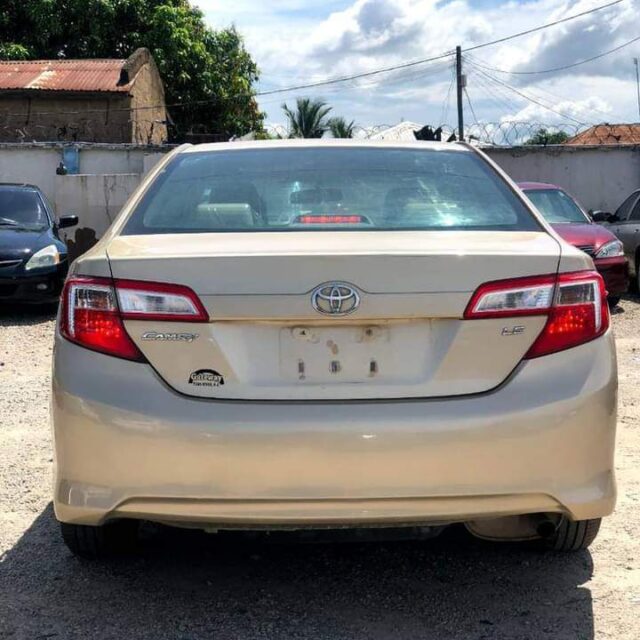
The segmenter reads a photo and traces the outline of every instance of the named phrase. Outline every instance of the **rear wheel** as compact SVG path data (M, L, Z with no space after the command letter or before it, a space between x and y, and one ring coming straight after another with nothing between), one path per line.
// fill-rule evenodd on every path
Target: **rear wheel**
M60 523L63 540L73 554L86 559L94 559L126 553L131 553L136 549L138 540L138 522L134 520L119 520L99 526L92 526L64 523Z
M587 549L597 536L601 523L601 518L595 519L572 521L564 517L560 523L554 534L544 540L545 546L555 551L565 552L569 552Z

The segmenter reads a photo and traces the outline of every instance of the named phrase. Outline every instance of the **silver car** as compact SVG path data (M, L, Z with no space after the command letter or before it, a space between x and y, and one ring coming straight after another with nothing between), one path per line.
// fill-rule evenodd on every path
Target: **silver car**
M483 153L461 144L305 140L182 146L167 156L140 186L99 244L73 264L64 292L55 339L52 409L56 457L54 506L67 545L77 554L93 557L134 545L141 519L214 531L229 529L323 529L411 527L436 533L449 523L464 522L475 535L494 540L539 540L542 545L567 552L588 547L615 501L616 358L604 285L590 257L560 239L517 188Z
M594 221L605 224L610 231L614 233L623 244L625 254L628 259L630 268L637 291L640 291L640 190L636 190L629 196L625 200L613 214L600 211L592 213Z

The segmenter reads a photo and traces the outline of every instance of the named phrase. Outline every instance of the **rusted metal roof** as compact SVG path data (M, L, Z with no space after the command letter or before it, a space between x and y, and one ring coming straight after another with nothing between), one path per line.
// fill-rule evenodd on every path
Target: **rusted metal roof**
M46 60L24 61L0 61L0 90L21 90L89 92L108 92L127 93L130 87L129 78L124 74L125 84L120 84L122 68L126 61L118 59L86 59L84 60Z
M629 144L640 144L640 124L599 124L591 127L569 139L565 144L572 145L606 145Z

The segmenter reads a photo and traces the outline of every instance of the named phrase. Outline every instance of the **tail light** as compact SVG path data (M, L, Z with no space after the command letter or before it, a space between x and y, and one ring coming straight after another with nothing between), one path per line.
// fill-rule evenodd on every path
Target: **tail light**
M602 335L609 327L609 313L604 282L601 276L595 271L579 272L508 280L488 283L480 286L474 294L464 314L465 319L500 318L543 315L547 317L545 326L527 353L524 358L533 358L564 350L585 343Z
M208 315L195 293L187 287L179 285L126 280L114 280L107 278L71 277L66 283L63 291L60 330L63 336L74 343L103 353L135 361L145 361L144 357L126 331L123 320L134 319L191 322L208 322Z
M333 215L335 214L326 215L304 214L299 216L295 221L302 224L359 224L367 221L362 215Z

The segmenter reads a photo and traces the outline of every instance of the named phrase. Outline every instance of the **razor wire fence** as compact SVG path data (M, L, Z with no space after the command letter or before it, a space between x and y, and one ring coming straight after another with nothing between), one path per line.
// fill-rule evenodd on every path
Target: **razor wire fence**
M278 124L268 124L260 131L232 137L227 132L213 131L204 123L177 135L169 121L138 118L107 123L99 118L52 119L46 122L18 122L3 115L0 110L0 142L58 142L69 143L78 142L156 144L167 142L222 142L241 139L287 139L292 137L286 126ZM570 145L640 145L640 124L633 123L617 124L602 123L598 124L549 123L534 121L499 121L495 122L474 122L464 128L464 139L475 144L500 147ZM456 126L448 124L421 124L409 122L394 124L357 125L353 127L351 137L356 139L404 141L425 140L455 141L459 138ZM324 137L333 137L327 128Z
M481 145L507 147L525 146L576 145L620 145L625 144L640 145L640 124L610 124L606 123L591 125L549 123L533 121L501 121L497 122L476 122L464 127L464 140ZM402 140L421 140L454 141L459 138L456 126L447 124L433 125L418 125L414 123L402 122L396 125L384 124L354 127L352 137L357 139ZM287 129L281 125L266 125L267 137L278 138L290 138Z

